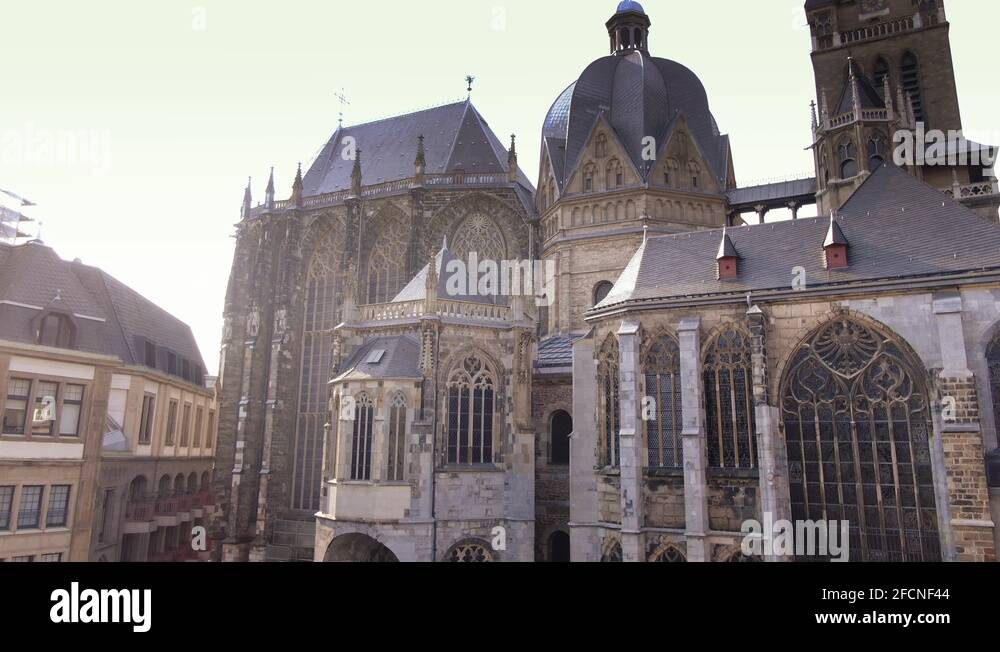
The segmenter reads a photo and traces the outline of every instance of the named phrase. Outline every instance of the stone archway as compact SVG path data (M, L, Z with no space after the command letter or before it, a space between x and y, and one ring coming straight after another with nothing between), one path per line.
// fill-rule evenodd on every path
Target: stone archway
M385 545L366 535L358 533L340 535L334 539L329 546L324 558L324 562L389 563L399 561L395 554Z

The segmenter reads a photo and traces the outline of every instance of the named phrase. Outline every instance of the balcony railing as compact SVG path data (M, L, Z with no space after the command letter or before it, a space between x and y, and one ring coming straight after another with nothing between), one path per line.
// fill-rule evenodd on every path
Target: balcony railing
M133 522L146 522L152 520L154 514L155 500L148 498L141 497L129 500L126 505L126 520Z
M970 184L949 186L940 190L944 193L957 200L983 198L1000 196L1000 188L996 181L986 181Z
M165 497L156 498L155 511L156 516L171 516L176 515L178 505L177 496L169 496Z
M478 321L497 322L509 321L511 317L511 307L504 305L490 304L438 299L434 315ZM361 320L365 322L377 322L416 319L428 315L426 300L417 300L387 304L374 304L360 306Z

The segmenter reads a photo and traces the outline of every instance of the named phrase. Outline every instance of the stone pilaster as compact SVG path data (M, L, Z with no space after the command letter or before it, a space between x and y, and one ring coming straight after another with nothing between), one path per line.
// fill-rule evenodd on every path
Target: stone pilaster
M767 366L767 337L766 333L767 315L757 306L753 306L747 314L751 337L751 347L753 371L753 390L755 406L756 442L759 469L762 512L772 514L772 523L781 520L791 520L791 508L787 469L787 452L786 443L778 428L780 418L778 408L770 404L768 371ZM787 561L787 557L772 556L768 557L767 561Z
M943 293L934 297L933 306L943 366L938 378L940 404L936 406L941 432L944 470L946 475L951 537L944 536L953 548L944 553L946 559L980 562L996 560L996 550L985 464L985 447L982 433L975 377L968 367L962 317L963 308L961 295L955 293Z
M618 331L620 370L620 413L621 417L620 434L621 530L623 562L640 562L645 560L643 536L641 530L643 522L642 511L642 456L643 450L642 439L640 372L639 360L640 350L640 326L638 322L624 321Z
M707 462L705 419L704 409L700 331L700 317L682 320L678 326L682 399L683 446L687 557L689 562L706 562L712 560L708 543Z

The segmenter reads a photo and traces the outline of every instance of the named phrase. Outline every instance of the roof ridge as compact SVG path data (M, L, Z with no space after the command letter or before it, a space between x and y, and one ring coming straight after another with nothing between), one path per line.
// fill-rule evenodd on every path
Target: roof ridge
M470 99L447 100L441 103L410 111L405 111L397 113L381 116L369 121L338 127L337 131L344 130L354 129L373 125L394 120L400 118L412 116L447 107L455 106L461 104L472 104ZM338 133L335 130L334 134Z

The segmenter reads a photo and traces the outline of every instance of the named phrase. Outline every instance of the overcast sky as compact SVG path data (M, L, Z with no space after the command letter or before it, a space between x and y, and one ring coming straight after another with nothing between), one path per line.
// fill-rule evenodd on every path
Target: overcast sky
M618 0L452 0L312 1L191 0L60 2L3 2L0 18L0 186L36 201L31 214L44 222L43 239L63 257L101 267L192 326L209 369L216 370L224 298L233 249L232 236L248 175L253 177L254 202L261 200L269 166L276 166L278 198L287 197L297 161L307 167L336 127L339 105L335 95L343 88L350 101L345 122L359 123L465 97L465 75L476 75L473 101L503 142L518 133L520 163L532 180L537 178L540 125L552 101L593 59L607 54L606 22ZM814 95L803 0L689 2L646 0L652 54L686 64L701 77L722 132L731 134L739 184L812 174L808 106ZM947 0L964 123L970 136L998 130L995 36L1000 4L978 0ZM68 134L65 145L86 148L75 157L48 156L39 143Z

